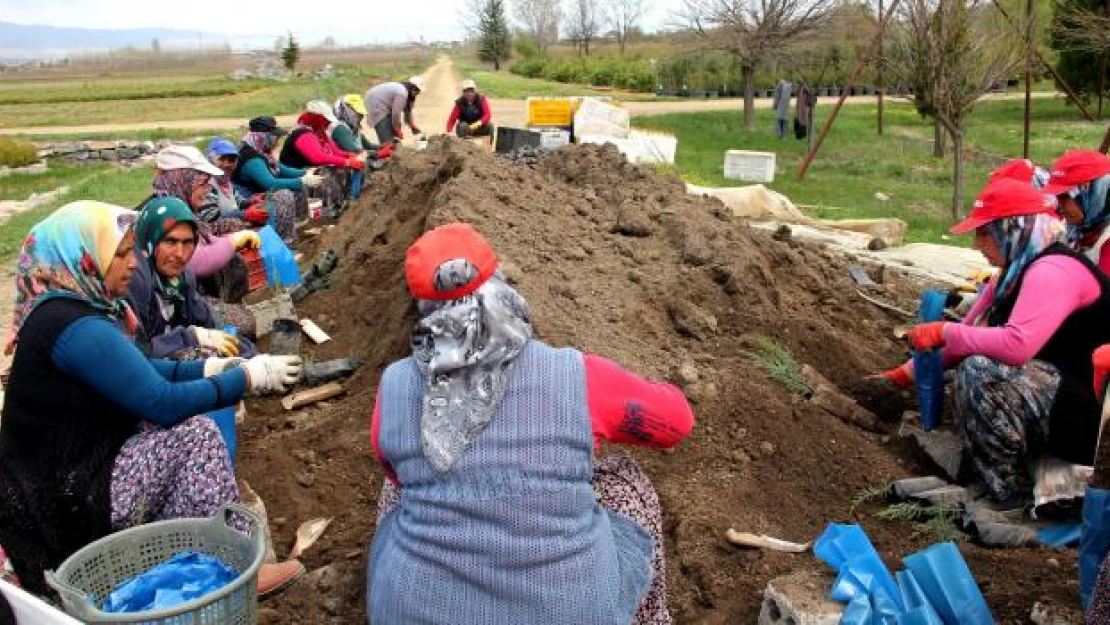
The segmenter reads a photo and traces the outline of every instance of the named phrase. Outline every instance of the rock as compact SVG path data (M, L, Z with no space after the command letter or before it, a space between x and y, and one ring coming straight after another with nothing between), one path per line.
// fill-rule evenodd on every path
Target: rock
M267 607L261 607L258 611L258 621L259 625L273 625L281 621L281 613L275 609Z
M1060 567L1060 563L1058 559L1054 558L1049 558L1045 561L1050 567L1054 568L1058 568Z
M678 368L676 374L676 378L683 387L687 387L696 383L699 378L699 372L697 367L692 361L684 361Z
M616 223L613 228L613 232L627 236L638 237L649 237L655 229L645 209L641 204L630 201L623 201L620 206Z
M87 151L80 151L73 154L73 159L81 161L88 160L90 157L90 153Z
M738 464L746 464L751 462L751 458L744 451L737 449L730 451L729 457L732 461Z
M844 610L844 605L827 598L828 588L832 585L833 579L831 574L809 570L802 570L771 580L764 591L764 599L757 625L838 625Z
M308 472L302 472L297 475L296 479L298 483L302 486L306 488L310 488L314 485L315 479L313 474Z
M880 201L885 202L890 200L890 196L884 193L880 192L875 192L874 198Z
M114 149L102 150L99 152L99 156L102 160L111 161L116 161L120 159L119 152L113 148Z
M644 274L637 270L630 270L628 276L630 281L636 284L642 284L644 280Z
M879 237L875 237L869 241L868 246L868 250L873 251L880 251L885 249L889 246L886 240Z
M770 456L774 454L775 450L774 445L767 441L763 441L765 442L761 442L759 446L761 454L765 456Z
M702 266L708 264L712 259L713 255L708 242L700 233L692 232L686 236L682 252L682 261L693 266Z
M138 158L141 154L140 150L136 148L123 148L116 151L120 159L130 160Z
M522 274L518 265L511 261L502 259L500 263L499 267L509 285L515 285L519 283L519 279Z
M673 302L667 306L667 311L675 329L680 335L698 339L704 339L716 333L718 324L716 317L688 301L682 300Z
M314 586L321 593L326 594L332 591L336 586L339 579L339 574L334 565L326 565L309 573L306 579L306 581Z
M784 224L783 224L772 234L772 238L777 241L784 242L788 242L792 240L792 231L790 227Z
M157 146L151 141L146 141L141 143L140 148L143 153L146 154L154 153L157 149Z
M580 247L576 246L572 246L568 249L567 249L565 254L568 259L578 261L582 261L587 259L588 255L586 251Z
M324 600L321 605L325 612L332 616L338 616L343 611L343 605L340 599L333 597Z

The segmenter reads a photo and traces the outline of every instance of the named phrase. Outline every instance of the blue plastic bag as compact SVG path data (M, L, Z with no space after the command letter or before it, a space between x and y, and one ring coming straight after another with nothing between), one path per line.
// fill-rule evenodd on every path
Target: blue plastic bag
M848 602L858 595L868 596L877 616L894 616L903 609L901 598L896 583L866 535L859 525L830 524L814 545L814 555L839 572L829 597L835 600Z
M293 253L285 244L272 226L268 225L259 230L261 246L260 252L269 284L280 287L288 287L300 285L302 278Z
M1057 524L1042 528L1037 531L1037 537L1042 544L1051 548L1060 549L1068 547L1076 544L1080 541L1082 524L1075 522Z
M925 597L945 623L951 625L994 625L993 617L971 572L955 544L948 542L938 544L906 557L904 562L923 592Z
M351 170L350 187L350 198L353 200L358 200L361 195L363 184L363 170Z
M128 613L168 609L219 590L237 579L240 573L212 555L186 551L177 554L169 560L139 575L124 581L105 599L102 610L111 613Z
M899 571L895 575L906 611L898 617L898 625L945 625L930 603L923 590L909 571Z
M874 615L869 597L861 594L856 596L849 602L841 616L840 625L874 625Z
M922 428L927 431L940 426L942 413L944 392L943 361L941 350L935 349L923 352L914 350L913 357L915 382L920 409ZM935 290L929 290L922 294L919 312L919 324L942 320L947 293Z
M1110 491L1087 486L1083 504L1081 533L1078 550L1079 590L1081 604L1084 609L1088 607L1095 582L1102 564L1110 548Z
M236 415L236 406L232 406L227 408L210 411L206 414L216 425L225 443L233 468L237 446L237 438L235 417Z

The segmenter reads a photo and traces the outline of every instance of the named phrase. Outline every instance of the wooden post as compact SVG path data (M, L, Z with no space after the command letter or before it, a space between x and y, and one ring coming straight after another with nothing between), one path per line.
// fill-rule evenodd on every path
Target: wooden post
M1107 131L1099 148L1099 151L1104 154L1110 153L1110 126L1108 126Z
M1035 47L1033 26L1034 22L1034 0L1026 0L1026 26L1025 83L1025 95L1023 129L1023 158L1030 159L1030 144L1032 97L1032 71L1033 61L1031 52Z
M883 34L881 28L878 41L877 64L877 80L878 84L877 105L877 123L878 135L883 136L884 96L884 68L885 62L883 50ZM878 14L881 21L884 13L884 0L878 0Z
M886 16L881 16L877 31L868 50L857 59L857 63L849 82L842 91L838 100L825 123L815 143L808 152L797 173L798 180L802 180L833 125L848 95L849 88L857 83L864 67L874 52L890 19L896 10L899 0L893 0Z

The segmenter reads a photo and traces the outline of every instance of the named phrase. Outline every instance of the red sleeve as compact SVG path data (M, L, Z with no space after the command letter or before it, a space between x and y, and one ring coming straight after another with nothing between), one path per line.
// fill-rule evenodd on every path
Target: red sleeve
M452 108L451 113L447 122L446 133L452 133L457 122L460 116L460 110L457 104Z
M481 122L483 126L489 125L491 118L491 111L489 103L488 98L482 96L481 101L482 115Z
M681 390L670 384L653 382L626 371L611 360L587 354L585 358L587 385L587 398L595 439L603 439L610 442L657 448L667 448L675 446L689 435L694 425L694 415L686 398Z
M1097 264L1100 270L1106 275L1110 275L1110 239L1108 239L1102 246L1099 251L1099 259Z
M346 166L346 159L333 154L329 154L324 151L321 145L319 138L309 132L305 132L296 141L295 146L300 153L311 163L316 166L327 165L338 167Z
M376 457L384 471L388 479L396 485L400 485L394 471L382 454L379 443L380 423L380 388L378 394L376 394L372 418L370 434L372 448Z

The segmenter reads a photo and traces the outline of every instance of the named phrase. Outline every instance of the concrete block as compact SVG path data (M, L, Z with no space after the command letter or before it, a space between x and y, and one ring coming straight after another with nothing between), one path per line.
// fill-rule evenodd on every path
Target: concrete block
M838 625L844 610L843 605L828 598L829 591L834 580L832 573L805 569L771 580L764 591L764 598L758 625Z

